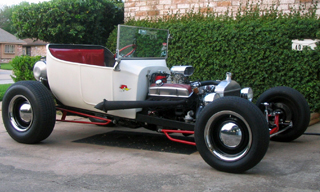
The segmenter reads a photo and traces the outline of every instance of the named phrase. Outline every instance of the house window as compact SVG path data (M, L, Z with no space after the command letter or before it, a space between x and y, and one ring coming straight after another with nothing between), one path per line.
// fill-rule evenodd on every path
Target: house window
M5 45L5 53L15 53L15 45Z
M31 56L31 47L26 47L26 55Z

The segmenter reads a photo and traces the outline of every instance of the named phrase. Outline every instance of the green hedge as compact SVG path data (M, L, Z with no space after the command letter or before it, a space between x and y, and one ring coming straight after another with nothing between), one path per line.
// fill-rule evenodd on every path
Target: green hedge
M125 24L130 25L158 28L168 28L172 37L169 42L169 48L167 64L170 67L174 65L191 65L195 67L195 73L192 78L195 80L224 79L226 71L232 72L233 78L243 86L249 86L253 88L255 95L255 99L267 89L276 86L288 86L296 89L302 93L308 101L312 111L318 111L320 108L320 81L319 74L320 49L312 50L306 49L302 51L298 51L292 50L292 39L301 39L308 38L315 39L319 35L320 23L315 14L315 7L309 10L292 10L289 14L285 14L273 8L262 10L258 8L253 9L249 7L246 12L240 14L241 10L234 14L235 16L222 15L218 16L214 13L206 15L190 12L187 16L170 15L166 19L150 20L139 20L141 21L130 20ZM116 40L115 30L108 40L107 45L111 50L115 50ZM260 12L264 12L263 16ZM304 11L304 15L300 14Z
M15 75L10 77L14 80L14 82L26 80L35 80L34 76L33 75L33 67L36 62L40 60L41 56L16 56L16 57L12 59L9 63L11 64L13 68L13 74Z

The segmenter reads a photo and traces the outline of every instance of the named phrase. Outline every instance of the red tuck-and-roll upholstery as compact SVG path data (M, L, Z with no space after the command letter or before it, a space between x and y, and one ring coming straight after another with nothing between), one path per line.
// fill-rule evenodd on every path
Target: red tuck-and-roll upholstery
M59 59L67 61L80 63L87 64L95 65L104 66L104 50L102 49L60 49L50 48L50 51L53 56Z
M52 44L54 45L49 45L49 50L52 55L56 58L66 61L80 63L92 65L103 66L113 66L114 61L113 54L107 49L101 46L81 45L64 45L58 44L60 45Z

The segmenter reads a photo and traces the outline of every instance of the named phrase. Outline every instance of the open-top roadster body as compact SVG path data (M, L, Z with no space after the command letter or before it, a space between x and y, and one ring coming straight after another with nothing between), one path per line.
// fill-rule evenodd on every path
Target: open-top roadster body
M62 118L58 121L66 121L66 114L73 114L88 117L92 122L85 121L80 123L90 123L100 125L119 125L132 128L142 127L163 133L171 140L197 146L199 153L208 164L219 170L229 172L242 172L251 168L261 161L267 150L270 138L281 141L291 141L302 135L308 125L310 116L308 104L302 95L296 90L286 87L277 87L267 90L258 100L256 105L252 103L253 93L251 88L241 88L237 82L231 79L231 73L226 73L226 80L190 81L189 77L193 72L193 66L174 66L169 70L166 64L168 39L170 34L167 30L118 25L117 49L115 55L102 46L88 45L78 45L48 44L46 61L38 61L34 67L34 75L37 81L23 81L15 83L7 91L2 102L2 113L3 121L8 132L13 139L21 143L37 143L47 138L51 133L54 127L56 119L56 110L62 111ZM180 133L186 136L194 135L195 143L175 138L169 133Z

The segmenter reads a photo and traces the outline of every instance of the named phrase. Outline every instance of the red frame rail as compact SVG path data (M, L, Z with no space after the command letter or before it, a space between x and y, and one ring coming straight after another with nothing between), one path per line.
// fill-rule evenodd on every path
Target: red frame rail
M105 118L87 114L71 110L65 109L60 107L56 107L56 111L57 110L62 112L62 116L61 119L56 119L56 121L66 122L77 123L87 124L102 125L106 125L112 122L112 120ZM169 135L169 133L173 133L192 134L190 135L194 134L194 131L180 130L174 130L164 129L160 129L159 132L161 132L165 134L168 139L172 141L190 145L196 146L196 143L191 141L187 141L179 139L174 138ZM70 120L66 120L66 117L68 113L78 115L87 117L91 117L97 119L105 121L106 122L98 122L80 121ZM274 117L274 123L276 126L276 127L270 130L270 135L275 133L279 131L279 114L276 114Z
M56 121L67 122L78 123L87 124L102 125L106 125L112 122L110 119L107 119L105 118L92 115L90 115L83 113L62 108L58 107L56 107L56 110L58 110L62 112L62 116L60 120L58 119L56 119ZM81 116L90 117L101 120L105 121L107 122L94 122L82 121L66 120L66 117L68 113L79 115Z
M186 144L192 145L196 146L196 143L195 142L187 141L179 139L172 138L168 133L181 133L190 134L194 134L194 131L177 130L171 130L165 129L161 129L160 132L162 132L166 135L168 139L172 141L181 143Z

